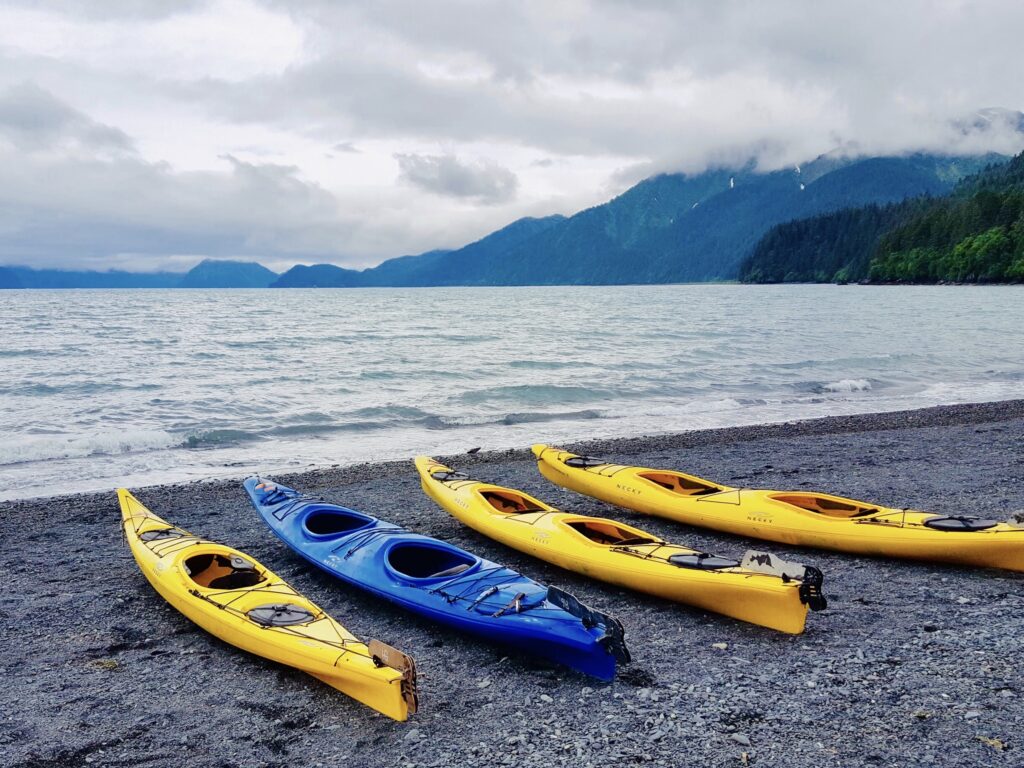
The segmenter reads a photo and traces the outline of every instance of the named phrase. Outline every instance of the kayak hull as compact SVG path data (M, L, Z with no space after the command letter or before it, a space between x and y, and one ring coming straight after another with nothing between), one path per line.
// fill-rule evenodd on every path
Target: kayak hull
M126 540L145 578L168 603L207 632L232 645L253 654L306 672L358 701L400 722L415 711L415 672L410 658L406 668L398 669L379 664L369 648L268 569L238 550L196 537L153 514L125 489L117 490ZM266 613L267 606L287 606L296 619L287 625L277 624ZM218 576L209 584L207 575Z
M416 464L424 492L440 506L469 527L504 544L558 566L603 581L792 634L803 632L809 605L801 596L801 583L737 567L708 570L678 567L669 559L677 555L699 555L692 549L662 541L653 535L615 521L562 512L520 491L474 480L458 473L453 474L451 469L427 457L417 457ZM598 543L578 531L603 530L602 538L612 535L645 540L651 543L617 546ZM504 512L495 506L495 499L499 506L507 502L518 507Z
M620 507L690 525L797 546L819 548L857 554L1024 571L1024 527L994 522L989 529L968 531L938 530L924 524L941 516L920 511L893 509L828 494L732 488L677 471L596 462L543 444L533 446L541 474L554 484ZM590 466L569 466L566 461L582 460Z
M305 498L291 489L250 478L244 482L253 504L268 527L299 556L343 582L356 586L429 620L509 648L561 664L603 680L614 679L617 657L610 649L605 627L584 625L579 618L555 607L547 600L548 588L504 567L436 539L416 534L352 509ZM444 576L410 576L411 569L420 567L423 553L442 565L469 566L456 573ZM353 520L350 530L322 533L325 520ZM266 487L273 488L276 495L267 495ZM514 598L523 595L517 607Z

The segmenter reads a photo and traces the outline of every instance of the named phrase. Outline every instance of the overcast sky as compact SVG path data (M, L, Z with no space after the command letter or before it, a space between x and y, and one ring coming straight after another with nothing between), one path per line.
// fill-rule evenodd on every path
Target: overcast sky
M765 171L794 164L842 146L850 153L1020 151L1022 139L1000 119L964 130L974 111L984 107L1024 108L1020 31L1024 28L1024 2L913 0L871 3L794 1L681 3L653 0L502 2L198 0L0 0L0 264L93 268L188 269L202 256L255 258L278 270L299 262L367 266L392 256L463 245L521 216L569 213L606 200L647 175L756 161Z

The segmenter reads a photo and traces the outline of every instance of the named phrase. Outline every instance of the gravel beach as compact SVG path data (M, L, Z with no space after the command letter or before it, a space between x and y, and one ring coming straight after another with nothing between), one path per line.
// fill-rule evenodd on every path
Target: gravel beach
M1024 679L1020 667L1024 606L1024 574L862 558L732 537L646 518L556 488L542 479L525 449L446 458L477 477L524 489L560 507L620 519L701 549L737 557L750 547L763 548L821 568L829 609L809 616L806 634L794 637L594 582L503 547L457 524L422 494L411 461L329 468L274 478L300 489L447 540L570 591L623 622L634 659L610 685L465 639L331 580L289 552L260 521L237 480L134 489L141 502L173 523L254 555L362 638L376 637L416 657L420 673L420 711L406 723L395 723L304 674L238 651L200 630L164 602L148 585L121 540L114 492L0 503L3 576L0 714L0 764L7 766L386 766L808 766L1024 766ZM677 468L736 486L825 490L894 506L1005 519L1024 510L1024 400L566 445L573 450L629 463Z

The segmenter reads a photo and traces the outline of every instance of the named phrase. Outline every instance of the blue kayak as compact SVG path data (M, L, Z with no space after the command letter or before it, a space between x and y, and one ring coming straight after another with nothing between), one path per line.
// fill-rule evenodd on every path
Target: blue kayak
M613 680L617 663L630 661L618 620L591 609L563 590L544 586L516 572L447 543L415 533L360 512L307 497L292 489L251 477L243 484L258 512L274 533L298 554L339 579L362 588L432 620L491 641L553 661L603 680Z

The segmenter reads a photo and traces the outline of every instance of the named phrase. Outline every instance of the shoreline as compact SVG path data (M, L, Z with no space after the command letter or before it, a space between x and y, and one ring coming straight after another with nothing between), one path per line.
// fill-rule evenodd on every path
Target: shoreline
M1018 663L1024 611L1024 574L852 556L750 540L645 517L556 488L541 477L527 448L447 457L476 477L522 489L561 508L616 518L697 549L734 557L753 547L821 568L829 609L809 615L805 634L794 637L594 581L499 545L458 524L423 495L410 461L331 467L273 476L282 483L445 540L567 590L623 622L633 661L608 685L445 630L329 578L283 547L259 519L235 479L136 488L140 500L170 522L241 549L268 566L361 638L376 637L415 657L420 673L421 710L404 725L385 719L306 675L239 651L208 635L171 608L152 590L121 541L116 497L108 492L0 502L1 570L9 579L0 615L17 641L0 645L7 684L0 689L0 743L14 768L64 764L179 766L184 752L195 764L232 766L352 763L366 768L451 766L724 765L796 768L927 765L948 768L1019 765L1024 708ZM1004 519L1024 506L1024 399L570 444L565 447L632 463L676 468L734 485L818 489L892 505Z
M643 450L652 444L676 450L702 445L718 445L766 438L851 434L859 432L895 429L915 429L937 426L980 424L1024 417L1024 399L931 406L906 410L871 412L726 427L716 427L661 434L595 438L559 443L559 447L583 454L624 453ZM287 484L289 479L296 482L340 472L354 472L357 478L378 470L389 471L411 465L413 456L400 459L308 467L301 470L288 470L274 474ZM439 455L435 458L460 462L466 466L487 462L497 457L533 460L527 445L522 448L500 448L481 450L474 454L464 453ZM69 491L64 493L0 500L0 511L12 506L36 504L52 500L101 497L113 493L113 489L97 491ZM173 487L215 484L237 486L248 474L233 474L194 479L179 483L160 483L129 487L141 491Z

